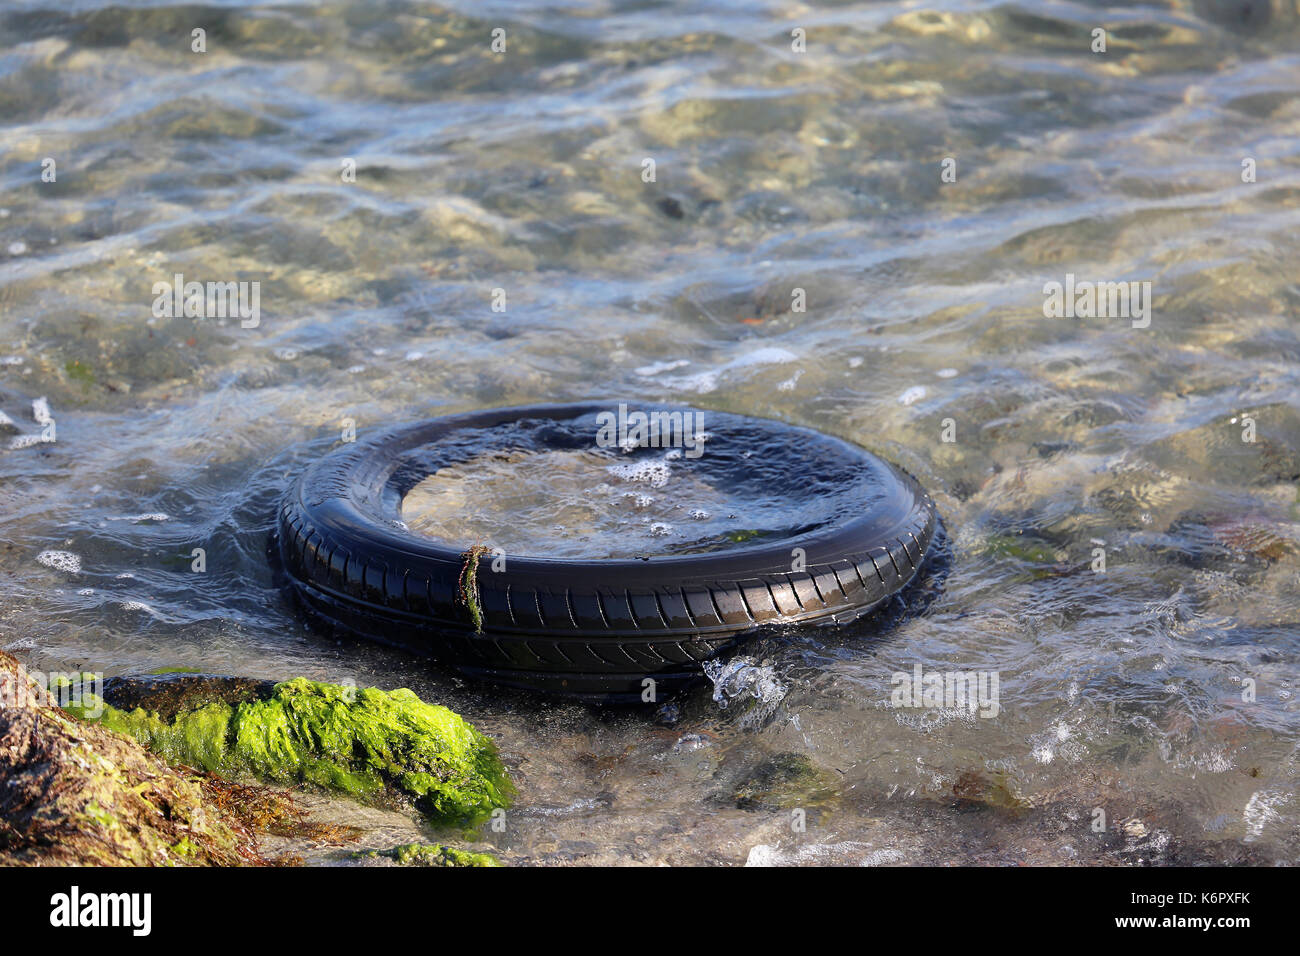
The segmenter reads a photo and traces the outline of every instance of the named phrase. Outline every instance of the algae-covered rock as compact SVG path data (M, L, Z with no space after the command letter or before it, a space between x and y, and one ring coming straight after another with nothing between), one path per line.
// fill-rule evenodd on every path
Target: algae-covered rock
M133 740L80 721L50 705L42 688L30 679L17 660L0 651L0 865L234 865L263 862L248 831L236 820L208 802L200 778L172 769Z
M1052 564L1056 562L1056 555L1054 550L1044 543L1018 534L1003 534L990 536L985 545L984 553L994 558L1011 557L1033 564Z
M992 773L981 770L970 770L961 773L952 788L952 794L957 800L958 806L964 809L983 808L1020 813L1031 805L1021 794L1013 778L1004 772Z
M372 858L388 858L403 866L446 867L500 867L501 863L489 854L471 852L441 845L421 844L414 843L399 846L386 850L369 852L365 855Z
M513 789L491 741L453 711L423 702L408 689L385 691L319 683L300 678L277 684L195 675L170 675L123 685L106 684L103 702L88 694L68 709L90 716L97 703L102 709L101 724L139 740L164 758L225 775L244 775L279 783L309 783L367 800L395 790L411 798L420 810L439 823L471 823L508 804ZM155 701L145 692L149 682L164 685L167 692ZM198 690L190 698L170 692L184 684ZM222 689L220 680L237 681ZM129 709L113 705L129 701Z
M804 753L784 752L766 758L732 788L731 795L737 808L745 810L788 809L795 807L814 807L834 800L838 794L837 783L831 774L815 765Z

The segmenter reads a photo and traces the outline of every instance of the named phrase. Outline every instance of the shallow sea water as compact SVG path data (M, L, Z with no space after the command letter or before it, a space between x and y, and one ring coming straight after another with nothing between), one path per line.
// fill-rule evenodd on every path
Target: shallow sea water
M513 863L1297 862L1300 852L1300 667L1300 348L1296 267L1300 241L1300 12L1292 2L1010 3L743 4L363 3L212 4L7 2L0 16L0 645L38 668L142 672L164 667L405 687L460 711L497 739L521 789L505 829L476 843ZM601 710L471 685L412 656L321 638L273 586L264 553L273 505L290 476L342 433L485 406L609 398L663 401L786 420L853 440L909 469L933 493L947 528L947 561L903 608L842 630L769 634L713 670L715 681L663 709ZM1151 320L1045 317L1043 286L1070 274L1082 281L1151 281ZM893 674L986 671L999 675L998 715L890 706ZM155 317L153 283L260 281L260 321ZM295 848L317 862L421 836L410 816L310 799L363 830L353 846ZM1094 26L1109 28L1107 53L1089 51ZM207 29L207 53L189 51L193 28ZM488 49L494 27L506 28L506 54ZM791 51L793 28L807 30L807 53Z

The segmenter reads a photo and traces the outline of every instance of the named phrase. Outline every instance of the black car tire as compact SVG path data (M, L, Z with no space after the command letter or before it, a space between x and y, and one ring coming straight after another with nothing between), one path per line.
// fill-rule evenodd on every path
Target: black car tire
M311 464L285 495L278 512L276 549L294 591L313 617L345 632L423 652L473 677L580 697L637 699L698 679L703 663L765 625L845 623L873 610L916 577L934 540L937 521L933 502L911 476L855 445L821 433L776 422L761 422L798 446L812 442L871 467L883 493L850 520L785 539L711 553L654 556L644 559L569 560L508 556L503 571L492 572L493 554L468 555L407 530L400 519L401 499L419 478L402 457L415 448L434 446L448 434L528 423L545 442L547 424L595 414L609 405L557 405L497 409L435 419L390 429L373 437L341 445ZM461 595L467 559L476 562L481 631ZM802 548L803 570L794 571L796 550Z

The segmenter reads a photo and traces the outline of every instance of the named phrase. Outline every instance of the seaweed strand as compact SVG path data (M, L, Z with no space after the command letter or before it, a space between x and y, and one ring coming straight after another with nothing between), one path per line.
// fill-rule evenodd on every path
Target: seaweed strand
M482 613L480 601L480 594L477 581L478 561L482 555L490 553L491 549L487 545L477 544L462 554L464 559L459 579L459 595L461 603L465 605L474 624L476 634L482 634Z

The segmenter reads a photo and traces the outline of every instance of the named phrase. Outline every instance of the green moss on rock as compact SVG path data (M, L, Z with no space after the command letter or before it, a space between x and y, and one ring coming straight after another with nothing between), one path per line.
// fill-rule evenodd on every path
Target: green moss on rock
M501 867L500 862L490 855L451 848L443 845L421 844L406 844L388 850L368 852L365 856L388 858L403 866L449 867Z
M988 556L997 558L1010 557L1033 564L1053 564L1056 560L1055 552L1042 542L1016 534L992 535L986 541L985 552Z
M406 794L428 817L443 823L474 823L509 802L513 789L490 740L450 709L422 702L411 690L358 689L297 679L273 685L267 697L235 702L209 702L166 718L141 706L125 712L87 695L69 710L94 719L97 704L104 708L99 720L106 727L134 737L165 758L224 775L246 775L280 783L306 782L363 799L376 798L390 789Z

